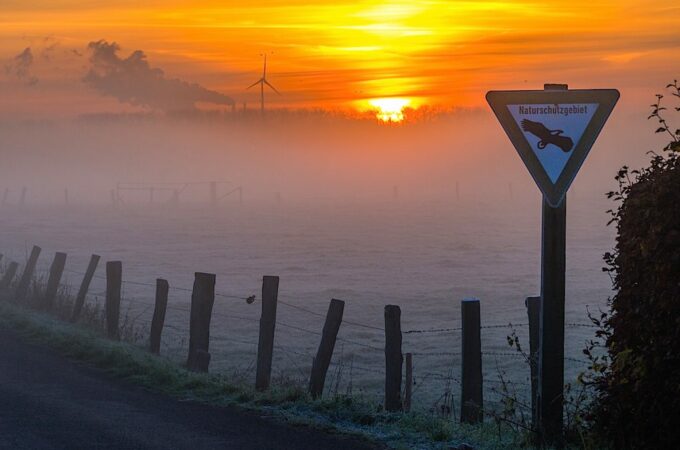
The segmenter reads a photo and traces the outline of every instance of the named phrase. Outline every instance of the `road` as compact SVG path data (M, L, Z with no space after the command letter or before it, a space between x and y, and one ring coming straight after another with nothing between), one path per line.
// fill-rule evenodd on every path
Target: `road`
M326 433L307 427L296 427L234 408L215 407L173 399L112 378L96 370L66 359L49 349L30 344L9 331L0 329L0 449L235 449L298 449L323 450L346 449L368 450L378 448L356 439Z

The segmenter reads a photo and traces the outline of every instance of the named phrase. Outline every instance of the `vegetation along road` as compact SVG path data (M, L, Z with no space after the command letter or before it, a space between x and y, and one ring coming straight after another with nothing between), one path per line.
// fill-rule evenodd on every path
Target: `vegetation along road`
M14 333L0 328L0 448L25 449L296 449L371 449L372 445L356 439L330 434L307 427L293 427L241 409L217 407L173 399L114 379L96 370L72 362L48 349L28 343Z

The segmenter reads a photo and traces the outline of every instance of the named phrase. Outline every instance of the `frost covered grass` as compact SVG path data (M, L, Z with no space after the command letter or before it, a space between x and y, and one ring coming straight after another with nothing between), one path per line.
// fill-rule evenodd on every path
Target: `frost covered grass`
M294 383L273 386L268 392L258 392L248 384L232 382L228 376L220 374L199 374L188 371L166 358L152 355L139 345L129 342L118 342L109 340L91 324L84 323L74 324L67 323L46 312L37 311L12 303L5 297L0 303L0 326L13 330L32 342L53 348L65 356L87 363L104 371L115 378L136 384L177 398L216 405L237 407L262 412L289 423L311 426L334 432L355 434L378 444L383 443L392 448L409 448L430 449L453 448L464 442L480 449L510 449L524 446L526 436L502 425L487 423L479 426L461 425L451 420L422 412L404 413L385 413L380 405L358 396L337 396L316 400L311 399L303 387Z

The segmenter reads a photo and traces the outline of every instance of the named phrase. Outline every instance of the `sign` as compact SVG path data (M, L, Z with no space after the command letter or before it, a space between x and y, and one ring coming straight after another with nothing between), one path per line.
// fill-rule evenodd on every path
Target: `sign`
M486 97L489 104L549 204L554 207L559 206L620 96L616 89L594 90L547 90L530 91L489 91Z

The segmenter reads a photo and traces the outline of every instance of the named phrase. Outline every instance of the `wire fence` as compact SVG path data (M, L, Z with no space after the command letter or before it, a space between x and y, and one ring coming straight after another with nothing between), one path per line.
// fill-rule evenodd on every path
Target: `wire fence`
M257 308L247 308L261 300L250 292L242 294L216 291L214 297L230 301L215 303L211 336L212 370L245 379L253 375L258 343L258 328L254 323L261 322ZM460 381L454 374L460 371L461 352L447 350L460 344L462 326L448 327L410 328L401 331L406 340L402 351L411 353L415 359L414 370L414 404L429 405L437 401L442 391L458 393ZM334 382L327 383L326 390L345 391L366 390L377 396L381 391L385 373L383 356L385 327L352 318L343 319L331 365L334 371ZM274 363L281 376L296 379L301 383L306 382L321 335L326 314L295 303L296 296L279 295L277 304L281 306L276 323L277 334L274 349ZM496 341L482 350L485 389L492 393L500 386L511 386L521 391L525 399L529 394L529 370L527 355L509 348L503 335L491 335ZM170 285L167 309L173 313L166 315L162 343L162 353L179 362L187 356L191 287ZM137 331L130 333L137 344L146 344L153 312L156 284L137 280L123 280L124 324ZM106 277L95 273L87 298L92 304L99 304L106 295ZM520 329L526 335L529 323L481 324L481 331L513 333ZM590 363L584 359L568 356L564 359L578 370L585 369ZM583 330L597 328L593 323L567 322L565 328ZM85 276L84 272L67 268L64 272L79 277ZM510 369L514 375L510 381L502 378L501 374ZM422 340L427 338L436 338L434 343ZM1 261L0 269L4 269L6 261ZM234 311L239 304L242 308Z

